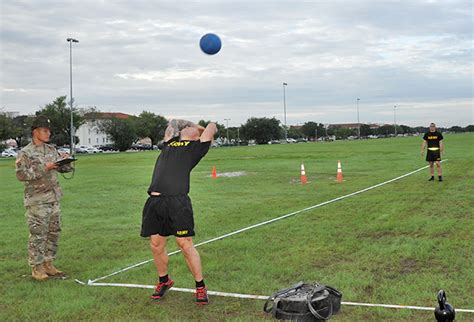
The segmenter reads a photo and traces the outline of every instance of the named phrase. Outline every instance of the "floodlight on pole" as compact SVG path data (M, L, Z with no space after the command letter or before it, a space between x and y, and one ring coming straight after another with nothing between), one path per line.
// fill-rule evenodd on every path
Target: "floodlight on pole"
M283 94L284 112L284 119L285 137L285 141L287 141L288 137L287 125L286 114L286 95L285 88L288 84L285 82L283 82Z
M359 111L359 104L360 98L357 98L357 116L358 132L358 139L361 139L360 134L360 126Z
M396 117L396 107L398 106L394 105L394 134L396 138L397 134L397 130Z
M70 46L70 154L72 157L73 153L74 137L73 114L73 98L72 77L72 43L78 43L80 42L76 39L72 38L67 38L67 42L69 42Z
M240 145L240 138L239 127L237 127L237 140L239 147Z
M227 143L228 145L230 141L229 140L229 132L228 121L232 119L229 118L227 118L223 120L226 121L227 138Z

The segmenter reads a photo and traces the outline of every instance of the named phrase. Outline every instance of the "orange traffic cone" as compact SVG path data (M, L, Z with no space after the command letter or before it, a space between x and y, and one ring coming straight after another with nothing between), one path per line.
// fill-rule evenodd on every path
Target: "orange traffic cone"
M307 182L307 178L306 176L304 164L302 162L301 167L301 175L300 180L301 178L301 184L306 184Z
M212 178L217 178L216 168L217 167L213 166L212 171L212 176L211 174Z
M341 164L340 160L338 160L337 177L337 181L339 182L343 182L343 176L342 171Z

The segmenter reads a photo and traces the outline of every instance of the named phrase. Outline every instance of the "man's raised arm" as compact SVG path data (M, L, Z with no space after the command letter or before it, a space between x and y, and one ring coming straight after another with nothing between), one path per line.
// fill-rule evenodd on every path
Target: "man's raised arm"
M216 124L211 122L211 123L208 124L202 133L200 137L200 141L202 142L206 142L211 141L213 140L215 133L216 135L217 129Z

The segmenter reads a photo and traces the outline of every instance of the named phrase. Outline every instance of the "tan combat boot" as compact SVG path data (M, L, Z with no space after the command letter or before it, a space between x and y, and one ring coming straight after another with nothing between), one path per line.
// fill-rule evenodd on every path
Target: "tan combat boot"
M52 261L48 261L50 262L45 262L44 261L43 266L45 273L49 276L56 276L56 277L60 276L64 276L64 273L53 266Z
M42 281L48 279L48 276L44 269L43 264L39 264L41 265L35 265L32 269L32 276L35 280Z

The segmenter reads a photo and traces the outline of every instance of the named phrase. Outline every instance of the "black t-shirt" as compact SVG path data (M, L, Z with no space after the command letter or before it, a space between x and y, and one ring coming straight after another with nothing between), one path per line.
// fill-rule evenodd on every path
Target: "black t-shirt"
M154 170L151 184L148 189L148 193L154 192L158 192L164 195L181 195L189 193L190 173L191 171L207 153L210 147L211 142L191 141L181 141L176 137L166 142L156 162Z
M426 132L423 138L428 144L428 149L431 148L438 148L440 147L440 143L439 142L444 139L443 138L442 134L439 132L435 131L435 132Z

